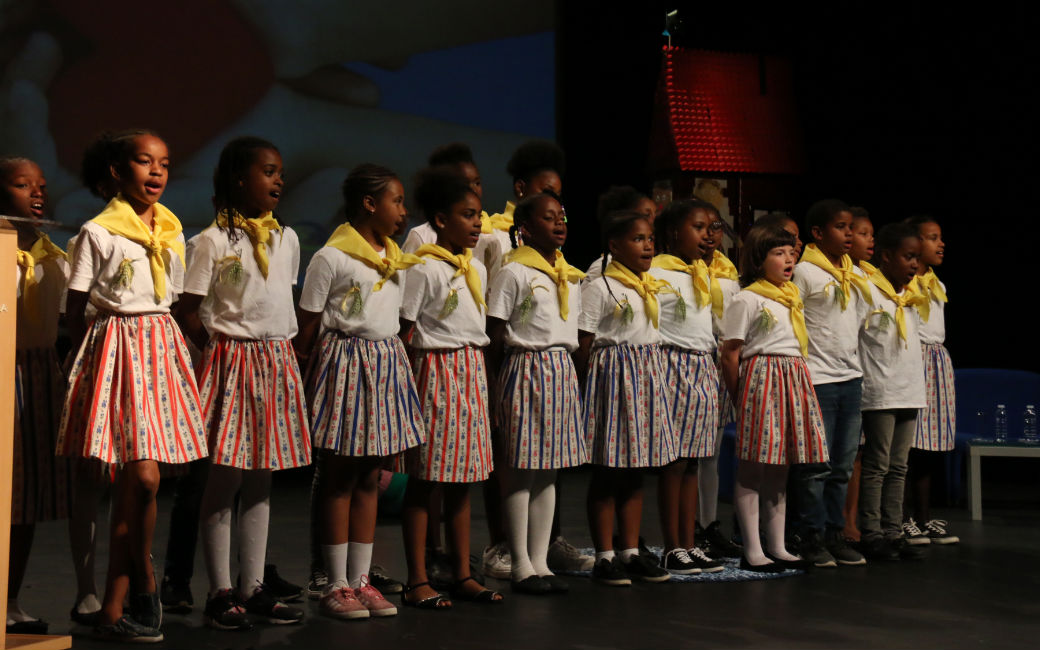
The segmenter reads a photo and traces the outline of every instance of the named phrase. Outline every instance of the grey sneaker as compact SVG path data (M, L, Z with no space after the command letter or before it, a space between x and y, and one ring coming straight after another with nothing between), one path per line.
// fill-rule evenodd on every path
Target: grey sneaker
M322 598L328 586L328 577L326 573L323 569L313 569L311 575L311 577L305 590L308 598L311 600L318 600Z
M561 535L555 538L550 545L547 557L548 567L555 573L576 573L592 571L595 562L595 557L591 555L584 555Z
M902 528L904 536L908 544L913 545L923 545L930 544L931 540L926 532L921 529L912 517L908 521L902 524Z
M482 572L487 576L499 579L511 579L511 556L507 545L503 542L485 548L482 555Z
M847 543L841 530L828 531L825 543L826 550L838 564L848 566L856 566L866 564L866 559L862 554L850 547Z
M808 535L806 540L800 545L799 554L802 558L818 568L833 568L837 566L836 560L824 545L819 532L813 532Z
M156 628L145 626L124 615L113 624L105 624L97 625L93 631L93 639L109 642L154 643L163 642L164 634Z

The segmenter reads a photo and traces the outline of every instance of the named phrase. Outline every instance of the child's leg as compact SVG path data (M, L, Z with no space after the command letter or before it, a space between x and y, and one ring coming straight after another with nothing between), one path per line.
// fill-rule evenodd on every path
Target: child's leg
M260 587L263 582L270 516L270 496L272 471L268 469L242 471L240 500L238 510L239 550L239 593L243 599L249 599Z
M458 582L470 576L470 526L471 516L470 485L466 483L443 483L447 539L451 557L454 577Z
M759 493L764 479L764 468L763 464L751 461L738 460L737 475L734 497L734 504L741 530L745 558L751 565L762 565L770 562L765 556L762 548L759 527L760 498Z
M532 489L536 471L508 468L507 489L504 500L503 507L506 517L511 559L511 580L521 581L536 573L531 560L528 546ZM500 474L504 471L499 469Z
M659 515L665 551L669 551L680 547L680 495L688 460L683 457L664 467L659 474L657 495Z
M904 507L904 518L911 516L921 527L930 520L931 480L942 456L941 452L936 452L912 448L909 452Z
M587 496L587 511L592 539L598 559L602 557L612 558L614 554L612 538L614 526L615 503L614 476L611 468L599 465L593 465Z
M719 484L718 462L723 438L721 426L716 437L714 455L708 458L700 458L697 462L698 490L698 520L702 527L706 528L717 519L718 488Z
M74 568L77 583L76 608L85 607L81 613L87 614L96 611L91 603L83 603L87 598L93 596L95 601L97 592L95 577L96 539L98 504L104 486L99 477L91 475L83 460L75 459L73 464L74 484L69 522L69 534Z
M207 457L187 464L187 473L177 478L175 483L164 566L164 577L175 584L186 585L190 582L193 575L195 554L200 522L200 506L207 481L208 472L211 462Z
M430 499L434 484L415 477L410 477L406 489L402 515L403 533L408 571L407 585L412 586L424 583L428 581L425 563L425 547ZM428 585L415 590L414 602L433 596L436 592ZM410 598L406 592L405 598Z
M679 544L681 548L693 548L695 541L697 510L699 498L698 460L692 459L687 462L685 471L681 481L679 499Z
M485 511L487 519L489 538L489 545L493 546L507 541L506 523L505 519L506 515L503 508L503 498L508 488L508 483L502 472L496 468L482 484ZM505 463L495 459L495 467L504 467Z
M894 412L894 425L889 456L888 471L884 477L881 493L881 528L886 538L895 538L902 536L902 522L903 502L908 455L912 444L915 431L917 413L917 409L899 409Z
M861 536L857 524L859 509L859 500L860 484L862 468L862 450L857 455L853 467L853 471L849 481L845 505L845 526L843 532L845 538L852 541L859 541Z
M230 565L231 525L231 509L242 480L242 470L230 466L213 465L209 473L200 508L203 549L210 586L209 591L211 597L220 591L232 588Z
M618 523L619 542L622 553L622 560L626 560L626 555L632 555L634 550L638 553L638 543L643 503L643 478L641 469L624 469L613 471L617 477L615 498Z
M17 599L24 577L34 536L35 524L12 524L10 528L9 571L7 592L8 606L7 618L16 622L31 620L35 620L17 608Z
M310 568L312 572L324 570L321 548L321 526L322 518L321 514L323 487L323 473L324 455L317 448L314 452L314 472L311 485L310 500L309 506L310 520L309 532L310 536Z
M150 549L156 517L156 506L155 497L159 483L159 473L157 463L151 460L129 462L120 470L113 496L113 511L110 536L109 563L104 600L99 620L100 624L114 624L123 614L123 603L129 594L132 576L139 591L145 593L155 593L155 586L150 559Z
M769 553L777 559L791 561L800 559L786 551L785 543L786 488L789 465L762 465L762 481L760 489L760 498L764 525Z
M442 521L443 505L443 491L439 483L431 483L432 488L429 494L429 500L427 512L426 546L432 551L442 551L443 549L441 525Z
M863 411L863 425L865 436L865 444L863 449L859 507L860 513L860 529L865 542L882 536L882 493L885 477L889 471L889 461L896 421L895 412L882 410Z
M378 477L383 458L376 457L363 457L354 460L358 477L354 487L350 507L349 543L347 574L349 586L355 589L360 588L362 576L369 576L378 511Z
M351 518L352 494L358 478L358 469L355 459L330 453L324 458L322 503L321 508L321 542L324 567L328 575L328 591L348 586L347 568L349 559L348 548Z
M536 574L543 576L553 573L548 566L548 552L552 536L552 524L556 510L556 470L539 470L533 472L534 476L530 491L530 503L528 525L528 549L532 566Z

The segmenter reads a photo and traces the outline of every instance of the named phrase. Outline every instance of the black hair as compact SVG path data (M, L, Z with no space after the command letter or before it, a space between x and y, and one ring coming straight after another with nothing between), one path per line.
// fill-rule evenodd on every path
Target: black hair
M601 269L601 275L609 294L618 306L622 305L614 295L604 274L608 265L609 245L611 241L628 233L635 222L639 220L645 220L649 225L650 221L645 214L632 210L621 210L608 213L601 221L601 250L602 254Z
M166 142L155 130L132 128L110 133L107 142L107 154L110 166L114 165L118 168L126 169L129 163L129 159L133 152L134 141L140 136L152 136Z
M518 247L516 235L521 225L529 223L541 201L547 198L553 199L562 206L562 200L555 192L547 188L540 193L525 197L517 203L513 213L514 224L510 227L508 232L511 245L514 249Z
M868 211L863 207L859 206L850 206L848 210L853 217L853 219L870 219L870 215Z
M753 227L759 226L769 228L778 228L783 229L785 225L789 222L797 223L791 216L786 213L780 212L771 212L754 221Z
M364 213L364 200L367 195L377 199L385 192L394 180L400 180L397 174L388 168L377 164L369 163L363 163L351 169L341 185L341 190L344 198L346 219L348 222L355 219Z
M414 197L418 208L426 220L436 229L434 218L437 213L448 213L453 205L464 199L468 193L477 196L470 186L466 178L460 174L454 166L443 166L431 167L419 172L416 178Z
M109 168L113 164L112 149L113 132L105 131L98 135L85 150L82 157L80 169L80 179L91 194L107 201L116 195L117 191Z
M256 159L257 152L264 150L279 151L273 143L255 136L241 136L230 141L222 150L213 177L214 191L213 204L217 214L226 211L230 214L240 197L240 182ZM238 227L229 219L224 229L232 243L239 238Z
M636 209L639 202L648 197L631 186L612 186L599 196L596 215L598 220L602 222L607 214L611 212Z
M531 140L517 148L508 162L506 169L514 181L530 182L538 173L548 170L552 170L562 177L565 171L565 158L563 150L555 143L547 140Z
M656 248L659 253L672 253L668 243L673 239L672 235L689 215L696 210L704 210L710 217L714 217L710 203L697 199L686 199L672 202L662 210L654 222L655 240Z
M915 232L919 233L920 229L924 224L933 223L938 225L939 223L935 218L927 214L920 214L918 215L914 215L904 220L903 223L913 228Z
M809 238L815 239L813 232L813 228L818 228L823 229L841 212L849 212L849 207L844 202L836 199L824 199L816 202L807 210L805 226Z
M430 155L428 161L428 165L432 167L443 165L454 165L471 164L476 166L471 149L467 144L459 142L454 142L437 147Z
M885 225L877 234L875 238L875 256L877 260L881 260L881 253L884 251L892 252L898 250L902 244L907 239L918 239L918 233L917 227L904 222Z
M770 250L779 247L796 245L796 239L794 235L776 224L762 224L762 219L759 219L748 232L744 240L740 279L740 286L745 287L763 277L763 265Z

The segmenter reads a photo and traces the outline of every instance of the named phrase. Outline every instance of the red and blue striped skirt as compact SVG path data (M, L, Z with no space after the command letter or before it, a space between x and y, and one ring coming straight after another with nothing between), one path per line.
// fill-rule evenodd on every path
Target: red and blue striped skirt
M308 465L311 461L311 447L304 387L291 343L287 340L241 340L218 336L211 339L204 352L200 382L200 392L212 463L248 470L259 469L281 470Z
M740 398L737 404L737 433L736 454L739 459L768 464L820 463L828 461L828 452L820 409L805 361L802 357L771 355L757 355L742 361L740 367Z
M942 344L921 344L925 373L926 390L928 406L919 411L913 444L914 448L931 451L951 451L955 445L955 424L956 416L954 370L950 354Z
M404 346L396 335L383 340L373 341L330 330L321 335L320 356L311 374L308 392L311 408L311 426L314 447L345 456L392 456L420 445L425 439L422 407L418 399Z
M697 458L714 456L719 417L719 379L713 355L708 352L694 351L665 345L662 349L665 372L665 381L669 388L672 419L679 440L678 454L679 458Z
M561 469L586 463L586 456L577 376L570 354L564 349L537 351L514 349L506 357L499 378L495 403L496 426L508 465L516 469L539 470Z
M198 390L184 339L178 326L169 314L149 315L100 314L93 322L72 366L59 432L57 454L95 458L110 465L145 460L176 464L185 463L207 456L207 446Z
M673 424L660 346L655 345L620 345L598 347L593 350L585 390L583 409L586 443L591 463L618 468L660 467L673 462L678 456L679 442Z

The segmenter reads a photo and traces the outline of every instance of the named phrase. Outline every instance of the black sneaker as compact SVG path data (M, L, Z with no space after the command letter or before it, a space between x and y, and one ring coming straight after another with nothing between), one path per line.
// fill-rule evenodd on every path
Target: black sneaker
M825 542L826 549L832 556L838 564L848 566L866 565L866 560L863 555L848 545L841 530L834 529L827 532Z
M300 623L303 619L304 615L303 610L285 604L275 597L274 593L266 585L262 585L251 597L244 601L245 612L261 618L269 623L281 625Z
M602 558L597 560L594 565L592 571L592 579L597 582L612 586L631 586L631 580L627 575L625 570L620 561L619 557L615 556L613 559Z
M244 605L233 589L222 589L213 596L207 599L204 614L204 621L212 627L222 630L247 630L251 628Z
M280 577L274 564L265 564L264 571L263 584L277 600L284 602L298 602L302 598L304 589L301 586L291 583Z
M668 581L671 577L669 572L660 567L658 561L654 561L655 555L648 556L638 553L626 561L622 561L623 569L630 579L655 583Z
M945 520L932 519L925 523L924 531L931 543L942 545L959 543L959 537L948 532L948 522Z
M707 549L698 545L705 554L714 558L738 558L742 556L743 548L739 545L734 543L723 534L721 530L721 523L717 520L710 523L706 528L700 529L695 531L695 540L704 540L710 551Z
M700 571L702 573L711 573L720 572L725 569L723 562L711 558L700 549L696 547L688 549L688 555L690 559Z
M147 628L160 629L162 624L162 616L163 610L158 592L135 594L130 601L130 615L134 621Z
M311 577L306 588L307 597L311 600L317 600L321 599L328 585L328 577L326 573L323 569L312 569Z
M92 636L98 640L110 642L157 643L163 641L165 635L158 629L144 626L133 620L129 615L124 615L114 623L98 625L94 628Z
M164 576L160 588L161 601L163 605L163 611L178 614L190 614L193 608L193 597L190 588L191 583L171 580L170 576Z
M914 545L926 545L931 543L931 540L927 533L920 528L912 517L907 522L902 523L902 528L903 534L909 544Z
M900 551L889 541L882 537L873 537L869 538L864 538L861 543L861 550L866 559L870 560L885 561L898 561L900 558Z
M403 583L392 578L386 575L384 568L378 565L371 565L369 575L370 584L384 594L395 594L402 593L404 589Z
M680 575L691 575L701 573L701 569L694 563L686 549L676 548L667 552L661 562L661 566L669 573Z
M816 531L810 531L798 549L798 554L815 567L820 568L833 568L837 566L837 561L823 544L821 532Z
M900 537L888 541L897 554L900 560L909 561L919 561L924 560L927 556L927 552L924 547L909 544L905 538Z

